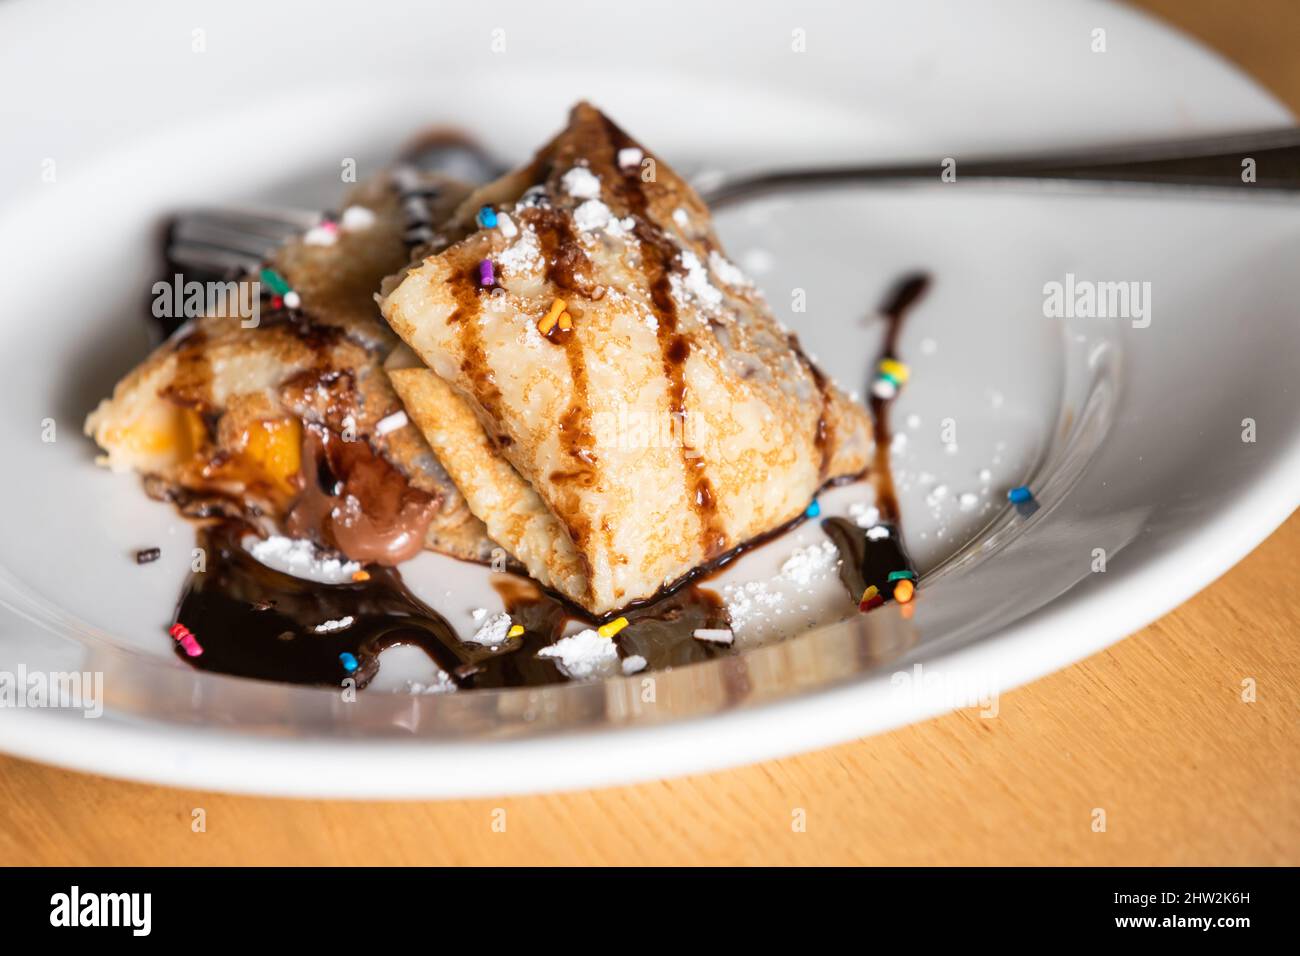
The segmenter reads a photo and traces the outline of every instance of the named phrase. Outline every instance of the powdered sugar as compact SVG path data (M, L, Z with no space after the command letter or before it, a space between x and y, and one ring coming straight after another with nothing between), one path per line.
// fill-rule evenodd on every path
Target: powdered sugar
M318 583L337 584L351 582L353 575L362 569L361 564L322 554L311 541L278 536L260 539L250 535L243 539L242 545L257 561L275 570Z
M735 287L746 288L752 285L751 281L742 270L715 250L711 250L709 256L709 265L714 274L718 276L725 284Z
M593 199L600 196L600 180L587 167L575 166L566 172L562 177L561 182L566 192L572 197L582 199Z
M465 642L491 647L499 646L506 641L508 632L511 626L511 617L505 612L497 612L486 617L471 636L460 638Z
M539 243L535 233L530 229L526 228L521 231L518 239L495 257L496 264L508 274L519 275L527 275L540 271L544 265Z
M819 545L796 549L790 558L782 565L781 576L800 587L806 587L815 577L836 566L839 559L838 550L832 542L826 540Z
M711 282L707 272L695 254L689 250L683 249L679 255L685 271L684 276L675 274L670 279L673 290L679 299L688 295L706 309L716 310L722 305L722 294Z
M616 645L613 640L601 637L594 629L587 629L564 638L538 652L537 656L553 659L562 672L573 679L583 679L596 676L606 676L621 669Z

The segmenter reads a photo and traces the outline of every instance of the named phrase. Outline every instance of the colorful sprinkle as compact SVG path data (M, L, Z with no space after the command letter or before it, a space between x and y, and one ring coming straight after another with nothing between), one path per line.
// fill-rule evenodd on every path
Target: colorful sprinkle
M356 671L359 665L356 657L352 654L348 652L343 652L339 654L339 659L344 669L348 673L352 673Z
M180 645L188 657L198 657L204 652L196 638L183 624L176 622L169 628L169 633Z
M909 580L914 582L916 578L915 572L910 570L897 570L889 573L887 581L891 583L902 580Z
M558 326L561 331L570 331L572 328L572 320L569 312L566 311L561 313L558 319Z
M629 623L625 617L620 617L597 628L597 633L604 638L612 638L617 635L620 631L627 627Z
M910 376L910 371L907 365L895 359L885 358L878 363L878 373L888 377L898 385L906 384Z
M553 302L550 308L544 317L538 322L538 329L540 333L544 335L551 331L565 310L566 304L563 299L557 298Z
M136 551L135 558L137 564L143 564L150 563L159 559L161 553L160 548L154 547Z
M804 515L808 518L817 518L821 513L820 503L815 499L814 499L807 508Z
M503 213L498 216L497 221L498 227L503 237L510 239L514 238L518 233L518 229L507 214Z
M525 628L521 625L516 624L511 626L511 627L507 633L507 638L513 638L521 636L525 633Z
M859 611L867 611L884 604L884 599L875 585L869 585L864 591L859 603Z
M351 581L358 583L363 583L370 580L371 576L367 570L359 569L351 574Z
M911 579L902 579L897 582L894 589L893 596L894 600L901 604L905 604L911 601L914 595L915 587Z
M477 222L483 228L495 228L498 223L498 218L496 213L491 206L485 205L478 210L477 217Z
M285 306L291 309L298 309L301 305L301 300L299 295L295 290L290 290L283 295L283 302Z
M1033 495L1028 486L1018 486L1008 491L1007 496L1009 501L1014 504L1019 504L1028 502L1033 499Z
M479 266L479 270L480 284L485 287L493 286L495 283L495 275L493 263L491 259L483 259Z
M260 275L261 281L269 287L273 293L283 296L292 291L292 287L276 270L266 267L261 270Z

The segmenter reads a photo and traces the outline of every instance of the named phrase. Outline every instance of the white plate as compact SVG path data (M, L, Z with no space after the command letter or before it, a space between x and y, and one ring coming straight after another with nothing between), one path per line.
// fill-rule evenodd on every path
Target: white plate
M721 767L836 743L963 705L1075 661L1139 628L1211 582L1295 510L1300 469L1300 415L1294 390L1300 335L1290 271L1300 249L1298 206L1265 201L952 185L842 193L727 212L719 226L735 259L759 249L774 261L758 278L776 308L846 386L862 380L880 331L866 318L890 282L907 268L931 271L936 286L907 325L901 347L915 374L894 415L908 441L897 459L910 545L929 575L913 622L887 609L722 660L657 674L652 704L638 678L529 690L418 697L369 691L349 705L330 692L195 673L172 657L165 634L192 534L167 508L145 500L135 480L96 471L79 425L87 409L146 348L142 323L160 216L180 206L228 201L333 202L343 159L372 171L413 128L435 120L466 127L513 161L558 127L570 102L589 97L659 152L692 170L887 156L958 158L976 153L1287 125L1288 113L1223 61L1131 11L1099 3L826 4L670 4L630 21L592 5L499 4L490 15L451 5L314 3L310 21L261 4L84 6L51 1L0 8L6 149L0 153L0 246L7 317L0 319L0 445L4 450L0 598L0 671L102 671L105 712L96 720L62 709L0 709L0 748L37 759L96 772L196 787L282 794L404 797L461 795L597 785ZM1152 324L1043 317L1043 285L1066 277L1152 283ZM425 555L407 575L452 616L480 602L478 571ZM813 528L743 560L732 576L765 576L795 544L819 539ZM999 504L1004 488L1031 479L1043 508L1026 522ZM161 543L165 560L140 569L129 552ZM945 417L958 428L955 455L939 437ZM826 499L833 511L861 492L850 487ZM794 288L806 291L808 312L791 313ZM965 513L953 501L969 490L980 504ZM1244 418L1255 420L1258 441L1241 441ZM1107 52L1093 53L1094 28L1106 30ZM1097 548L1106 551L1107 572L1092 573ZM55 420L57 441L41 441L45 420Z

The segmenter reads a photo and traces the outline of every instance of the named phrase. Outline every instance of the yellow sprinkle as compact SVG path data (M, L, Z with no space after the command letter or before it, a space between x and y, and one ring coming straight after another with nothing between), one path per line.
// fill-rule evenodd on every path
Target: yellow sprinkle
M566 308L566 302L562 299L558 298L553 301L547 314L542 318L538 324L538 330L543 334L548 333L560 319Z
M900 384L906 383L909 377L910 371L907 365L899 361L889 358L880 360L878 368L880 372L890 375Z
M572 322L570 314L566 311L560 314L558 321L559 328L562 330L567 331L572 329Z
M878 587L874 585L869 585L864 591L859 603L865 603L878 595Z
M629 622L625 617L620 617L597 628L597 632L601 637L608 638L612 638L627 626Z
M516 624L509 629L507 636L511 638L517 637L523 635L525 631L524 627Z

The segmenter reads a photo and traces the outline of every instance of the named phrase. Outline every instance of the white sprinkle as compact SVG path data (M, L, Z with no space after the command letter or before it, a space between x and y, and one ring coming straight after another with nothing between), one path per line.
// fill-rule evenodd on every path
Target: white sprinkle
M342 213L339 220L341 228L348 231L364 231L369 229L376 223L376 217L373 211L363 206L349 206Z
M896 453L900 453L905 447L908 441L908 435L903 432L898 432L891 438L891 452Z
M889 400L895 397L897 393L897 387L890 380L883 378L879 378L872 382L871 390L873 395L878 398L884 400Z
M890 537L889 527L883 525L877 525L866 530L866 538L873 541L885 539Z
M644 155L641 149L634 147L625 147L620 149L617 154L617 160L618 164L621 169L628 169L640 166L643 159Z
M337 230L321 226L315 226L308 230L303 237L304 244L314 246L334 246L337 241Z
M567 193L574 198L585 199L592 199L600 196L600 181L587 167L575 166L564 174L561 181Z
M322 557L314 544L308 540L274 536L264 539L249 534L241 541L245 549L259 562L273 569L304 579L326 584L336 584L351 582L353 574L362 569L359 563L341 560L336 557Z
M349 628L354 622L354 618L350 615L339 619L329 620L313 627L313 631L317 633L328 633Z
M961 493L959 500L959 507L964 512L973 510L978 505L978 496L972 492Z
M634 674L644 670L647 665L646 659L639 655L630 655L622 660L621 664L623 675L629 675Z
M481 622L488 612L485 608L476 608L471 611L471 616L475 622Z
M538 652L537 656L555 659L560 670L572 679L581 679L594 676L602 676L620 665L616 645L613 640L601 637L594 629L587 629L564 638Z
M501 645L506 641L508 632L511 626L511 620L509 614L503 611L491 615L484 620L472 636L460 639L465 642L492 647Z
M518 235L518 229L511 218L506 213L498 213L497 226L504 238L511 239Z
M284 294L283 299L284 305L291 309L295 309L301 307L301 299L299 293L293 289Z
M692 636L696 639L708 642L726 645L731 645L734 640L734 633L729 629L695 629Z
M689 225L689 216L684 208L679 207L673 211L672 217L679 228L686 229Z
M407 415L402 409L389 415L382 419L376 424L375 429L376 434L382 436L406 426L409 422Z

